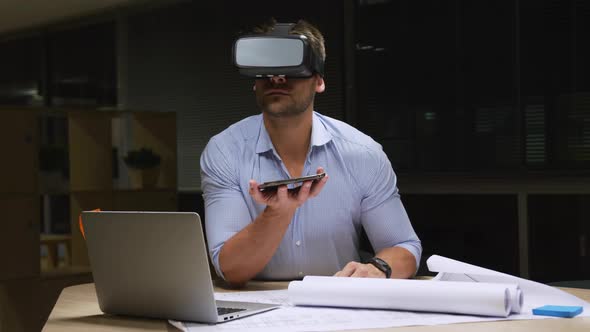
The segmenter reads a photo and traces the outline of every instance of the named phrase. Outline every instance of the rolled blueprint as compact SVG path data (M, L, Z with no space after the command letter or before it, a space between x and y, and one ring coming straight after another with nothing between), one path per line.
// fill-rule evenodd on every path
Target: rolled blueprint
M455 273L441 272L433 278L433 281L444 281L467 282L478 282L499 283L496 281L491 279L487 276L483 275ZM517 314L521 313L523 304L523 293L520 288L519 284L505 284L508 289L510 293L511 309L511 313L515 313Z
M314 277L305 277L303 281L294 281L289 284L288 291L290 302L295 305L357 308L382 309L476 315L500 317L507 317L510 312L510 292L505 284L474 283L443 281L384 279L364 278Z
M573 295L556 288L533 281L488 269L437 255L433 255L427 259L428 269L432 272L440 272L434 279L447 280L464 279L461 276L470 278L475 283L488 283L517 284L523 295L522 297L521 312L525 314L530 313L532 309L550 303L571 306L584 306L584 312L582 315L590 316L590 303L587 302Z

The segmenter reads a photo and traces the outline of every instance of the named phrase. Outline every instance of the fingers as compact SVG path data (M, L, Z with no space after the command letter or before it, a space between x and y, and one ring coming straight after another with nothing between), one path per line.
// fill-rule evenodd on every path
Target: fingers
M261 201L262 201L266 198L262 195L264 194L260 192L258 184L255 180L251 179L249 182L249 193L254 200L258 202Z
M316 197L321 191L328 180L328 176L327 173L324 177L317 182L315 182L311 188L310 195L308 196L312 197Z
M251 179L249 182L249 193L254 200L256 202L260 204L268 204L277 193L277 192L270 190L260 191L259 185L255 180Z
M301 205L309 198L310 192L312 185L312 181L307 181L303 183L297 194L296 199L298 203L299 207Z
M328 175L326 174L323 178L318 181L315 181L312 186L311 189L309 197L314 197L318 195L319 194L326 183L328 179ZM323 167L318 167L316 171L316 174L320 174L325 172Z
M279 201L284 201L288 200L288 189L286 185L282 185L278 187L277 192L277 197Z
M349 262L342 270L337 272L334 276L339 277L348 277L352 276L360 263L356 262Z
M359 265L352 275L349 277L366 278L376 278L384 276L383 272L382 272L378 270L373 266L369 264L359 264ZM372 270L374 269L375 271Z
M368 278L385 278L384 273L379 270L374 266L370 264L364 264L356 262L349 262L342 270L333 275L336 277L345 277Z

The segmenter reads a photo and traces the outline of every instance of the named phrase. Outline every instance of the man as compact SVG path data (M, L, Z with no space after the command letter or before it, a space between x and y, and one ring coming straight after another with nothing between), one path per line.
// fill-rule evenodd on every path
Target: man
M312 55L317 60L309 77L292 77L281 75L255 79L254 89L257 103L263 113L245 119L231 126L211 139L201 157L202 186L206 211L206 229L211 257L218 274L231 284L239 286L252 279L285 280L300 278L306 275L330 275L354 277L377 277L408 278L415 274L421 255L421 244L412 227L401 202L396 185L396 178L389 161L378 143L354 128L342 122L314 112L314 94L324 92L323 65L325 58L324 39L318 29L304 21L300 21L284 33L297 36L309 43ZM297 193L289 192L286 186L281 186L274 195L263 195L257 186L263 182L325 172L329 174L317 183L305 182ZM359 263L359 236L364 228L377 256L367 264ZM258 34L276 33L280 27L274 22L258 30Z

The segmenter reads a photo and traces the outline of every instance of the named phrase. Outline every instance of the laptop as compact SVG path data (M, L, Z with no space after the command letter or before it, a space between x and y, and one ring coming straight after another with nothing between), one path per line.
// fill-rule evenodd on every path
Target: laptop
M106 314L126 315L206 323L220 323L277 308L279 305L255 303L215 301L208 260L208 256L199 215L191 212L130 212L113 211L93 212L82 212L82 217L87 247L100 309Z

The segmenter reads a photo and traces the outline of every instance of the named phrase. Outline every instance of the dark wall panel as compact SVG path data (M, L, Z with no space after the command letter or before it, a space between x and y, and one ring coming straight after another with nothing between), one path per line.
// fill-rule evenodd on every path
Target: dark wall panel
M517 204L515 195L416 195L408 194L402 196L402 200L411 219L415 230L422 241L423 251L421 268L419 274L427 274L428 269L424 261L433 254L440 255L510 274L518 275L518 233Z

